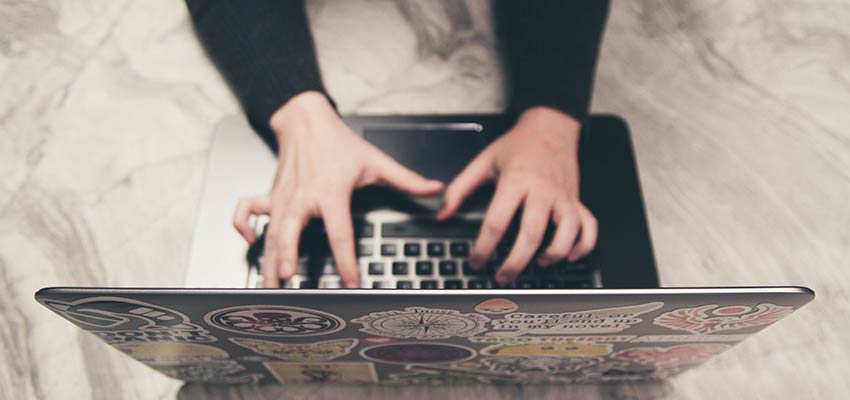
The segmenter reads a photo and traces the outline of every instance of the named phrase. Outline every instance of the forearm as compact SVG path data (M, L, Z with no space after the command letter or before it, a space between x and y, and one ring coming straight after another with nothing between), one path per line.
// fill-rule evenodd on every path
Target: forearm
M255 0L247 3L221 0L186 0L197 34L208 53L232 88L253 126L273 149L277 148L276 139L270 124L271 116L294 96L305 91L315 91L327 95L320 75L303 0Z
M608 0L553 0L517 1L505 0L496 2L495 13L502 46L507 63L511 83L510 110L521 111L536 106L548 106L569 115L583 125L587 119L599 47L608 11Z

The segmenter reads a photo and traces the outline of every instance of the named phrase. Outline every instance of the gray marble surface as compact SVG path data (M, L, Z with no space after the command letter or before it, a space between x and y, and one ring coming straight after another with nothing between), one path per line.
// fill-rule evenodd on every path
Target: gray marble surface
M50 285L181 286L211 137L215 123L239 108L195 39L182 2L173 1L78 0L80 1L0 1L0 316L0 398L228 398L232 397L467 398L688 398L841 399L850 397L850 207L850 2L815 0L803 1L614 1L603 48L592 110L620 114L631 123L662 281L667 286L803 284L817 290L818 298L805 309L704 366L663 384L630 386L403 388L345 387L269 387L215 388L185 385L162 376L108 348L41 307L31 297L38 288ZM496 62L486 4L480 1L310 1L309 8L324 78L344 113L499 111L504 102L500 67Z

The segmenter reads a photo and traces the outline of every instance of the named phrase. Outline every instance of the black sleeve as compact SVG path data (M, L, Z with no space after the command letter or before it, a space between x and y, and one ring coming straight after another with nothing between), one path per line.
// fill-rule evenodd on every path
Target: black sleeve
M501 0L494 3L494 16L511 84L508 110L519 112L533 106L542 105L557 109L573 117L583 125L586 121L589 110L590 100L599 46L609 7L609 0Z
M240 102L252 126L273 149L277 149L275 137L269 126L269 120L272 114L290 98L304 91L315 90L327 94L322 82L303 0L262 0L240 1L216 0L186 0L196 32L207 52L227 80Z

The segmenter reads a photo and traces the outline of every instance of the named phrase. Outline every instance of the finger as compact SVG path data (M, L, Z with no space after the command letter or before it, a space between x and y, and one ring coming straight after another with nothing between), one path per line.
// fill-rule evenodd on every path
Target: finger
M516 186L502 180L497 186L496 191L483 219L478 237L476 240L470 255L470 266L475 269L480 268L483 264L491 255L495 247L503 235L525 194L525 192L521 190Z
M261 195L257 196L245 197L238 201L233 217L233 225L240 234L249 244L253 244L256 239L256 234L250 223L250 217L253 215L265 215L269 213L270 209L270 201L268 195Z
M483 153L478 156L468 165L464 169L450 184L446 190L442 207L436 214L436 218L440 220L446 219L452 216L462 204L464 199L485 181L491 177L492 167L491 157L487 153Z
M261 265L261 271L263 278L263 288L279 288L279 281L277 271L278 250L277 245L279 236L278 221L273 218L268 227L266 233L264 245L264 253Z
M385 185L393 187L403 192L416 196L424 196L436 194L443 190L443 183L439 181L428 179L405 167L397 162L386 154L382 154L372 161L371 169L373 170L376 177L376 181Z
M544 235L552 211L553 201L549 199L532 193L527 196L524 203L524 209L520 224L520 228L511 251L496 274L495 279L499 284L504 285L514 280L529 263L539 247Z
M567 257L568 261L573 262L585 256L591 252L595 246L598 236L598 222L591 212L583 204L579 208L579 215L581 222L581 233L578 241Z
M359 287L360 281L358 265L355 252L353 229L350 211L349 196L339 196L329 200L326 206L321 210L331 249L336 263L337 271L344 286L348 288L354 288Z
M537 262L542 268L561 260L565 259L575 243L576 237L580 227L580 220L577 209L571 206L556 206L553 215L557 227L551 242L544 252L538 257Z
M299 256L298 250L301 233L309 215L301 210L293 209L290 213L282 218L279 228L279 237L275 244L277 249L276 274L276 279L290 280L295 274Z

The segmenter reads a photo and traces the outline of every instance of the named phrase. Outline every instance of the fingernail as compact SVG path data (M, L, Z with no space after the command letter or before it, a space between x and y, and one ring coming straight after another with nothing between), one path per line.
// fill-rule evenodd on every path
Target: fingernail
M537 264L540 266L547 266L549 263L549 259L542 256L537 259Z
M284 261L281 265L280 269L279 271L280 275L288 277L291 275L292 267L292 263L289 261Z
M354 281L344 281L343 284L345 288L356 288L359 286L358 282Z
M511 279L510 279L506 276L502 274L497 274L496 279L497 283L501 286L504 286L510 283Z

